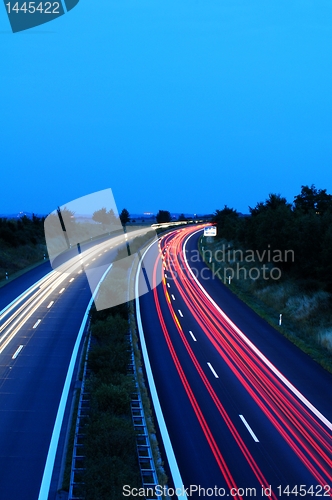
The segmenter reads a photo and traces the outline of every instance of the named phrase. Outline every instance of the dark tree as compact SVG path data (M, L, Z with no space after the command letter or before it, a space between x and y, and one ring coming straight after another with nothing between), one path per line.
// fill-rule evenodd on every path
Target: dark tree
M178 218L178 221L186 221L187 219L183 213L181 213Z
M32 216L32 220L33 224L38 225L36 226L40 225L41 221L41 218L37 216L33 213Z
M29 226L27 225L31 224L31 219L24 214L20 219L20 220L24 226Z
M308 186L301 186L301 193L294 198L294 203L295 209L304 213L307 214L311 212L315 212L317 214L323 214L328 210L332 210L332 196L326 193L326 189L322 190L318 190L314 185Z
M279 194L273 194L269 193L269 197L265 202L261 202L257 203L256 207L254 208L249 207L249 208L251 215L255 216L261 214L259 213L265 212L269 210L276 210L280 207L286 207L291 208L291 204L287 203L287 200Z
M130 215L127 209L124 208L121 212L119 216L121 221L121 224L124 226L128 223L130 222Z
M163 210L159 210L156 217L157 223L166 223L171 221L171 215L169 211Z
M216 210L214 215L212 221L216 223L217 227L217 232L218 236L228 239L233 240L236 236L238 221L239 213L234 209L230 208L225 205L224 209L220 210Z

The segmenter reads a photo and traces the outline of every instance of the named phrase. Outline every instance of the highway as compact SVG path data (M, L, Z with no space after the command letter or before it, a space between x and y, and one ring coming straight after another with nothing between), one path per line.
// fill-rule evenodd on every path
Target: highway
M238 490L237 498L245 498L256 489L256 496L270 496L274 498L289 498L286 488L306 487L307 496L331 496L331 407L330 400L332 377L262 320L232 294L228 288L212 277L207 267L197 257L198 227L190 227L168 233L148 249L144 257L144 272L138 274L138 312L163 418L160 430L166 437L164 444L176 486L211 488L224 488L225 495ZM98 282L114 260L118 248L126 244L122 236L82 246L82 254L68 259L55 271L46 263L0 289L0 500L55 500L57 489L65 427L61 432L56 456L50 461L50 451L72 356L91 295L91 290L84 271L94 269L94 283ZM74 372L63 417L66 422L75 383ZM191 498L199 498L199 493L194 491Z
M331 497L332 417L331 400L332 376L260 318L223 285L197 256L197 242L201 233L195 226L168 233L160 239L158 259L146 254L144 264L153 267L154 280L162 279L162 283L137 300L137 311L140 324L141 343L145 345L162 417L161 430L167 429L170 468L176 478L174 486L180 490L183 484L192 499L204 496L233 496L240 499L249 496L268 496L272 498L291 498L295 496Z
M83 318L92 295L90 283L97 284L116 257L117 251L138 235L146 233L146 228L131 233L81 245L82 254L63 259L63 265L53 270L47 262L0 289L0 496L0 500L52 500L56 498L61 460L62 449L66 427L62 428L60 436L56 436L55 430L68 416L75 383L75 374L70 382L68 402L62 410L64 414L58 419L65 393L65 382L68 378L72 355L81 329ZM94 278L88 282L86 275L87 269ZM81 348L83 342L77 342ZM58 455L52 457L56 450Z

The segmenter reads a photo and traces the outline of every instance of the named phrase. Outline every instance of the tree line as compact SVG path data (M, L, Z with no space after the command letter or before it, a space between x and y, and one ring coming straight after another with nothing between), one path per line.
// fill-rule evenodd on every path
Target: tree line
M117 224L119 219L120 219L122 225L124 226L130 222L130 216L129 211L125 208L119 213L118 217L111 208L109 211L104 207L93 213L92 218L95 222L101 223L106 225L110 225Z
M0 218L0 241L2 241L2 246L13 247L17 247L21 245L31 244L36 245L44 242L44 217L39 217L32 213L32 218L30 218L25 215L17 219L12 219Z
M234 209L226 206L221 210L216 210L213 219L217 226L217 233L219 238L223 238L247 249L257 250L262 253L267 249L284 252L293 249L295 258L291 261L278 263L289 275L303 282L303 286L309 289L315 289L322 288L332 292L332 262L331 258L332 244L332 195L328 194L326 189L317 189L314 185L308 186L302 186L301 191L294 199L293 203L287 202L286 198L278 194L270 194L264 202L258 202L255 207L249 207L250 215L242 216Z

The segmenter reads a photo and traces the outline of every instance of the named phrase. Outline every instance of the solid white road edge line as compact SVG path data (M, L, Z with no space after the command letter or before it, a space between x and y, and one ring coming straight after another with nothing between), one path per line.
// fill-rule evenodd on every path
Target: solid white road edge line
M188 240L194 235L203 230L197 230L188 237L184 244L184 257L187 267L193 278L204 294L216 309L228 323L238 334L257 355L270 369L298 398L309 409L332 431L332 423L315 407L309 402L301 392L297 390L295 386L274 366L244 334L230 319L220 308L212 298L205 290L192 271L188 263L186 255L186 245Z
M145 367L152 399L158 423L167 457L175 488L183 489L183 483L168 432L162 411L154 380L146 346L140 310L138 291L138 286L139 272L141 268L141 263L151 246L157 242L155 241L146 249L139 264L135 281L135 297L137 321L142 352ZM178 495L178 498L188 499L188 497L184 491L182 495Z
M85 313L83 319L73 350L64 385L61 397L55 422L45 466L43 476L39 493L38 500L47 500L49 493L50 486L58 443L67 401L71 382L81 341L88 319L89 312L94 299L98 292L101 284L112 266L112 263L104 273L95 290L90 300Z
M215 378L219 378L218 374L216 372L212 366L211 363L207 362L207 364L209 367L211 371L215 377Z
M244 415L239 415L239 416L247 429L254 440L255 442L259 442L259 441L255 434L252 430L251 428L244 417L242 416Z

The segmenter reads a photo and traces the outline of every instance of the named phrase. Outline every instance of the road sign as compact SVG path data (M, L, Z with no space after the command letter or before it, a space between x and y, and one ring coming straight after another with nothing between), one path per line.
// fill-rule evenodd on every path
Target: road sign
M217 232L217 230L216 226L209 226L204 228L204 236L208 236L206 237L212 236L216 236Z

